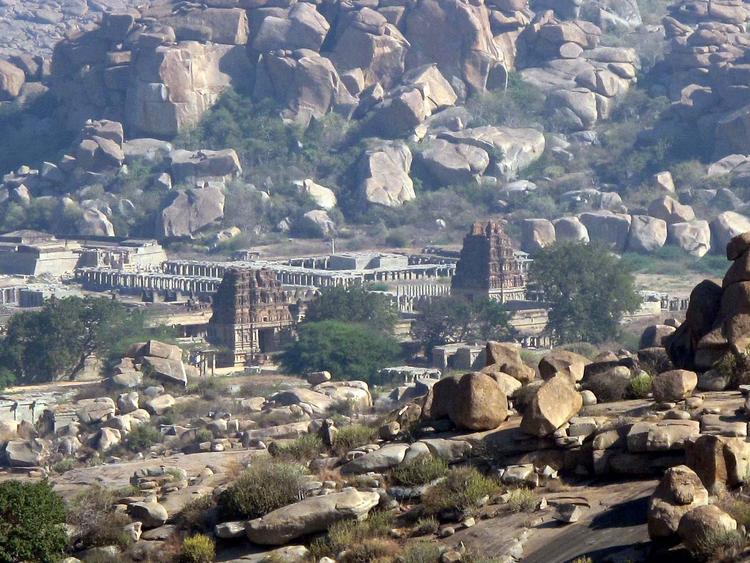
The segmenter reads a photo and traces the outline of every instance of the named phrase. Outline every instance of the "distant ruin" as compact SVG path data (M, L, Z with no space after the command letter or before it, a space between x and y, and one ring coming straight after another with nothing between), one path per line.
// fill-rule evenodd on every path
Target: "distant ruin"
M465 296L470 301L488 298L504 303L511 301L520 301L526 299L526 283L528 267L530 260L526 254L515 249L510 238L504 231L500 223L490 221L486 223L478 222L472 225L471 229L465 237L454 277L452 279L451 294Z
M288 293L283 289L274 272L267 269L247 269L231 268L226 271L213 301L213 314L208 325L208 339L211 344L220 348L216 356L218 365L223 366L243 366L261 359L262 355L278 350L286 332L293 323L291 308L293 304Z

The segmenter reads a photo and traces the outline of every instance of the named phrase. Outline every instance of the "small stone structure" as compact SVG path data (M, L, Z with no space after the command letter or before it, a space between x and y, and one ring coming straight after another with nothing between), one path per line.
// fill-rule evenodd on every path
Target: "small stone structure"
M502 302L525 299L526 289L526 276L529 260L527 256L514 248L510 238L504 231L500 223L491 221L486 223L476 222L464 239L460 256L452 282L451 291L452 295L461 295L471 300L488 298Z
M242 366L252 361L260 361L261 355L277 350L283 334L294 323L290 308L292 304L288 293L284 291L274 272L265 268L260 270L232 268L226 271L213 301L213 314L209 322L208 333L208 341L223 350L217 354L217 363L221 366Z

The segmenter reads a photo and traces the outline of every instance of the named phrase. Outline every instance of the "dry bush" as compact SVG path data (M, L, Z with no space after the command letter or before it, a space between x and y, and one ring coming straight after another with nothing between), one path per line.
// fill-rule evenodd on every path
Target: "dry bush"
M390 479L393 484L408 487L425 485L437 479L445 476L448 471L448 464L443 460L426 454L418 457L406 463L402 463L390 472Z
M427 490L422 499L426 513L436 515L449 511L454 511L459 513L470 512L478 507L480 500L495 493L500 489L496 481L481 474L476 468L464 468L454 469L448 472L446 479Z
M507 503L508 508L514 513L529 512L533 512L536 508L539 502L536 493L530 489L524 488L520 488L510 491L510 496Z
M352 424L340 428L335 440L334 449L335 453L340 456L344 455L351 450L371 443L376 437L376 431L371 427L359 424Z

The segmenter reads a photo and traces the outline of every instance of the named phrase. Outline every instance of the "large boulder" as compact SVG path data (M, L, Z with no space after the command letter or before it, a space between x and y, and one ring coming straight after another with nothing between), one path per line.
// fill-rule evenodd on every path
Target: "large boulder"
M643 421L637 422L631 426L627 434L627 448L630 453L684 451L688 443L700 436L700 422L693 420L681 420L665 419L660 421Z
M84 210L78 221L78 232L83 235L100 236L112 237L115 236L115 230L112 223L105 213L98 209L94 208L89 208Z
M151 398L145 401L143 406L146 412L156 416L160 416L164 414L174 406L176 402L172 395L167 394L163 394Z
M708 222L704 220L693 220L695 221L673 223L668 226L668 243L679 248L692 255L697 257L701 257L708 253L711 249L711 230Z
M244 45L226 45L217 43L190 41L182 41L150 48L143 48L135 51L130 67L130 77L127 83L125 113L130 133L146 137L172 138L186 127L195 124L229 87L243 88L247 86L253 73L248 51ZM73 69L67 80L70 89L77 93ZM92 99L92 94L84 90L80 93L83 100ZM65 69L55 64L55 73L65 74ZM90 81L79 80L83 88L90 87ZM107 47L102 45L101 56L106 56ZM75 49L75 45L71 45L70 50Z
M653 539L671 538L676 534L682 517L693 508L708 504L709 494L696 473L684 464L667 469L649 501L648 516L648 526L649 536Z
M655 400L662 402L673 402L680 401L689 397L696 387L698 380L697 374L691 371L681 369L677 370L673 370L662 373L653 378L652 389Z
M720 494L728 489L733 489L745 483L750 469L750 443L746 442L744 438L717 436L704 433L686 447L686 462L700 478L703 484L711 494Z
M141 522L144 529L156 528L165 524L168 518L168 512L161 504L152 499L144 502L137 502L133 503L128 506L128 514L135 520Z
M493 156L491 170L496 174L508 180L516 177L519 172L526 168L541 157L545 149L546 143L544 135L536 129L486 126L453 131L443 131L437 137L455 143L463 143L472 145L481 149Z
M551 434L578 413L583 405L581 395L575 388L568 377L564 375L556 375L541 385L524 412L521 424L521 429L528 434L543 437Z
M737 521L716 505L712 504L696 507L685 514L680 520L677 533L685 546L692 551L700 550L721 535L737 530Z
M589 234L584 224L576 217L564 217L554 221L556 240L560 242L581 242L585 243L589 242Z
M689 222L695 220L695 214L691 206L682 204L671 196L665 195L653 201L649 206L648 212L650 216L663 220L669 224L676 223Z
M3 454L5 464L9 467L35 467L41 464L44 456L42 449L37 447L31 441L17 440L11 440L6 443Z
M459 185L477 182L488 166L490 162L487 152L481 148L466 143L452 143L442 139L433 139L421 145L417 155L421 166L425 169L436 186Z
M525 364L520 354L520 348L518 345L489 341L486 346L486 366L481 370L486 373L501 372L512 376L523 384L527 383L536 378L536 373L534 369Z
M174 29L177 40L192 40L197 39L231 45L243 45L247 43L249 32L248 18L245 10L235 7L211 7L209 2L209 7L203 6L203 9L189 9L177 10L168 17L161 19L162 23L170 26Z
M679 368L694 369L696 364L695 357L698 344L713 328L720 310L722 301L722 288L714 282L709 280L704 280L695 287L691 293L685 322L665 341L666 348L673 364Z
M337 204L337 199L335 193L331 189L316 183L311 179L306 179L298 183L299 190L311 198L317 206L325 210L332 210Z
M332 399L334 403L344 403L352 406L359 410L363 411L372 407L373 403L369 387L366 382L362 381L353 380L351 381L330 381L324 382L313 387L313 391L325 394Z
M629 235L631 220L631 216L626 214L615 213L605 210L589 212L580 214L579 219L586 227L591 241L602 243L616 251L621 251L625 250Z
M634 215L632 218L629 236L627 244L627 249L632 252L649 253L659 249L666 243L667 237L667 223L663 220L644 215Z
M6 60L0 60L0 101L6 101L14 99L18 97L25 82L25 73L19 68Z
M639 342L639 349L659 347L665 346L665 339L675 332L675 327L661 324L647 326L641 335Z
M556 242L556 233L555 226L547 219L532 218L523 220L521 227L521 246L522 250L532 254Z
M176 191L167 205L162 209L157 220L156 231L160 237L191 237L199 231L221 219L224 214L225 195L219 187L204 187Z
M390 87L403 73L406 53L410 45L403 36L396 25L389 21L379 12L367 7L363 7L352 14L347 23L337 21L336 30L338 34L331 56L340 72L358 73L361 77L361 82L352 94L357 94L363 89L378 84L386 88Z
M555 350L545 355L540 361L538 368L542 379L548 380L558 375L563 375L574 383L581 381L584 376L585 366L591 363L587 358L576 353L564 350Z
M345 520L363 520L380 501L380 495L376 492L361 492L353 488L347 488L339 492L323 496L309 497L299 502L275 510L260 518L246 522L246 532L250 542L261 545L283 545L297 538L326 531L334 523Z
M330 26L324 16L317 11L314 4L303 2L296 3L285 13L281 13L277 15L272 12L265 15L256 30L251 42L251 47L256 51L263 53L278 50L287 50L306 49L315 51L319 50L329 30Z
M476 431L494 429L507 418L508 414L507 398L497 381L488 374L480 373L470 373L459 376L453 376L442 379L433 386L425 402L426 408L423 412L426 417L438 419L443 418L448 418L460 429Z
M456 77L464 81L472 91L482 91L486 88L489 75L493 68L506 62L504 54L498 47L494 40L489 18L490 10L482 3L471 3L458 0L422 0L408 10L404 27L406 38L411 45L406 58L407 67L412 68L435 62L447 78Z
M368 203L382 205L388 207L397 207L416 198L413 182L409 176L412 160L411 152L406 144L399 142L391 143L378 143L366 150L360 159L358 168L359 188L361 194Z
M210 150L189 151L180 149L172 151L169 156L171 173L175 183L188 183L200 186L205 182L211 180L222 180L239 176L242 171L238 155L234 149L228 149L216 151Z
M744 215L731 211L727 211L718 215L710 224L713 248L716 253L723 253L731 239L743 233L750 231L750 219Z
M101 397L93 399L86 399L79 401L76 407L76 414L80 422L87 425L100 423L114 416L115 412L115 403L110 397Z
M333 400L327 395L310 389L300 388L294 388L282 391L271 396L270 400L280 406L301 405L307 406L315 415L323 415L330 409L333 404Z
M340 471L344 474L356 475L371 472L382 472L390 469L402 463L409 448L409 444L396 443L394 444L388 444L378 449L358 457L342 466Z

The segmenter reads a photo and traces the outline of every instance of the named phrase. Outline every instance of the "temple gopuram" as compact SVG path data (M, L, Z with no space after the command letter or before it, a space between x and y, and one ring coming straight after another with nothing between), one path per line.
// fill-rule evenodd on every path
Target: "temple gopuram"
M465 237L454 277L452 279L451 294L464 296L470 301L489 298L504 303L510 301L518 301L526 299L526 282L529 260L526 254L519 251L514 247L510 238L504 231L500 223L490 221L486 223L476 222Z
M213 313L208 326L208 339L211 344L222 349L216 355L219 366L242 366L261 361L264 354L276 351L293 323L293 319L290 309L292 305L289 294L283 289L274 272L267 269L245 269L233 268L226 271L213 300Z

